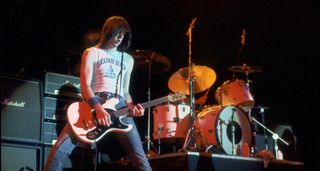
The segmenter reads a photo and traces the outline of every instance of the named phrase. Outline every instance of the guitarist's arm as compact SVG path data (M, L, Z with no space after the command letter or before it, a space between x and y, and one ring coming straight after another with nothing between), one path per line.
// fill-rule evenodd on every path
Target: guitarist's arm
M134 105L133 101L132 100L131 96L129 92L129 89L131 74L134 64L134 61L132 57L130 55L126 55L126 57L128 61L128 69L126 73L124 74L123 91L124 97L126 101L129 112L131 116L143 116L144 114L144 109L141 104Z
M92 80L93 70L93 65L95 58L95 53L96 52L91 49L87 49L84 53L82 57L80 73L80 82L82 93L84 97L95 111L96 113L96 117L99 124L99 125L108 126L112 124L111 119L110 121L110 116L100 103L98 102L94 93L90 85Z

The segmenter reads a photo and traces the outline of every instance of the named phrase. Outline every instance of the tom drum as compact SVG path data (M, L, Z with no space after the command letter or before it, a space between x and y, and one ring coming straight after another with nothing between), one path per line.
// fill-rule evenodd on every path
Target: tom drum
M190 106L183 104L164 104L156 107L155 107L153 112L154 116L153 136L155 140L160 138L163 141L171 141L177 139L184 139L186 136L190 126Z
M230 80L223 83L223 85L218 88L215 93L215 97L219 104L223 105L221 106L236 105L242 107L250 108L254 106L254 100L246 84L243 80L236 80L238 79L231 81Z

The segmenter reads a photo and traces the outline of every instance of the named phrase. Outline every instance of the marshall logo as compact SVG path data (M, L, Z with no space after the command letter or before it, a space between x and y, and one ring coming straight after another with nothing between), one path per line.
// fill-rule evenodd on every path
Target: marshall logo
M13 101L7 98L6 98L2 100L1 101L1 105L13 106L18 107L24 108L26 104L26 102L23 102Z

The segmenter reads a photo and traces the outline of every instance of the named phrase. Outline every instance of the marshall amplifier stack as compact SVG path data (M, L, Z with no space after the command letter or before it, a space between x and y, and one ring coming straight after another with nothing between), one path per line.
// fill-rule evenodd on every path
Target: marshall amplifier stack
M44 111L43 134L43 144L50 146L54 144L59 134L62 130L64 126L67 121L66 117L66 113L69 105L74 102L81 100L80 83L80 79L77 77L55 73L47 72L44 79Z
M67 110L70 104L74 102L79 101L82 99L80 88L80 79L77 77L55 73L47 72L44 78L44 91L43 96L44 110L43 129L43 163L45 163L52 147L56 143L57 139L61 132L67 122ZM63 169L70 169L82 171L83 170L92 170L92 166L87 163L91 163L83 161L91 161L93 157L93 153L91 149L87 148L83 148L77 147L72 153L69 157L70 160L66 160L63 164Z
M1 140L7 140L17 142L41 143L41 127L42 119L41 112L41 100L41 87L40 80L23 78L14 76L1 74Z
M69 105L74 102L82 100L80 88L80 80L78 77L49 72L46 72L42 80L6 74L1 73L1 159L1 170L11 171L12 170L33 170L38 171L42 170L43 165L46 161L49 152L56 141L67 121L66 115ZM77 170L88 170L87 167L91 166L82 162L93 158L92 150L86 147L85 148L75 148L75 155L69 157L72 158L64 163L64 169L73 168L77 168ZM84 163L81 165L78 163Z
M41 81L36 79L24 78L1 73L1 170L5 170L9 171L14 170L23 170L27 169L41 171L42 161L42 129L42 108Z

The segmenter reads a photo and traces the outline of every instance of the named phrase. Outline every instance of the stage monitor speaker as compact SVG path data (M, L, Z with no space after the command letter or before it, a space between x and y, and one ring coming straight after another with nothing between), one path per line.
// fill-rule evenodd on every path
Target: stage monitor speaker
M279 149L283 154L283 158L287 160L291 160L294 161L298 160L298 157L297 144L296 136L291 125L287 125L281 124L283 125L278 125L274 128L274 132L278 134L279 136L280 137L288 143L288 145L286 145L278 139L277 143Z
M277 134L279 135L279 137L286 141L289 145L284 144L281 140L278 140L277 143L278 148L283 154L283 158L287 160L296 161L300 158L298 158L297 144L296 137L291 126L289 125L275 125L273 126L272 127L272 131ZM265 141L265 138L263 134L256 134L255 139L255 144L258 150L265 150L267 145L269 151L273 153L275 156L275 141L272 137L272 136L268 131L267 133L267 141Z
M16 144L5 143L1 143L1 170L4 171L40 171L42 166L42 147L26 145Z
M10 140L19 141L41 142L41 125L42 121L41 108L41 85L39 80L22 78L11 76L1 74L1 138Z

